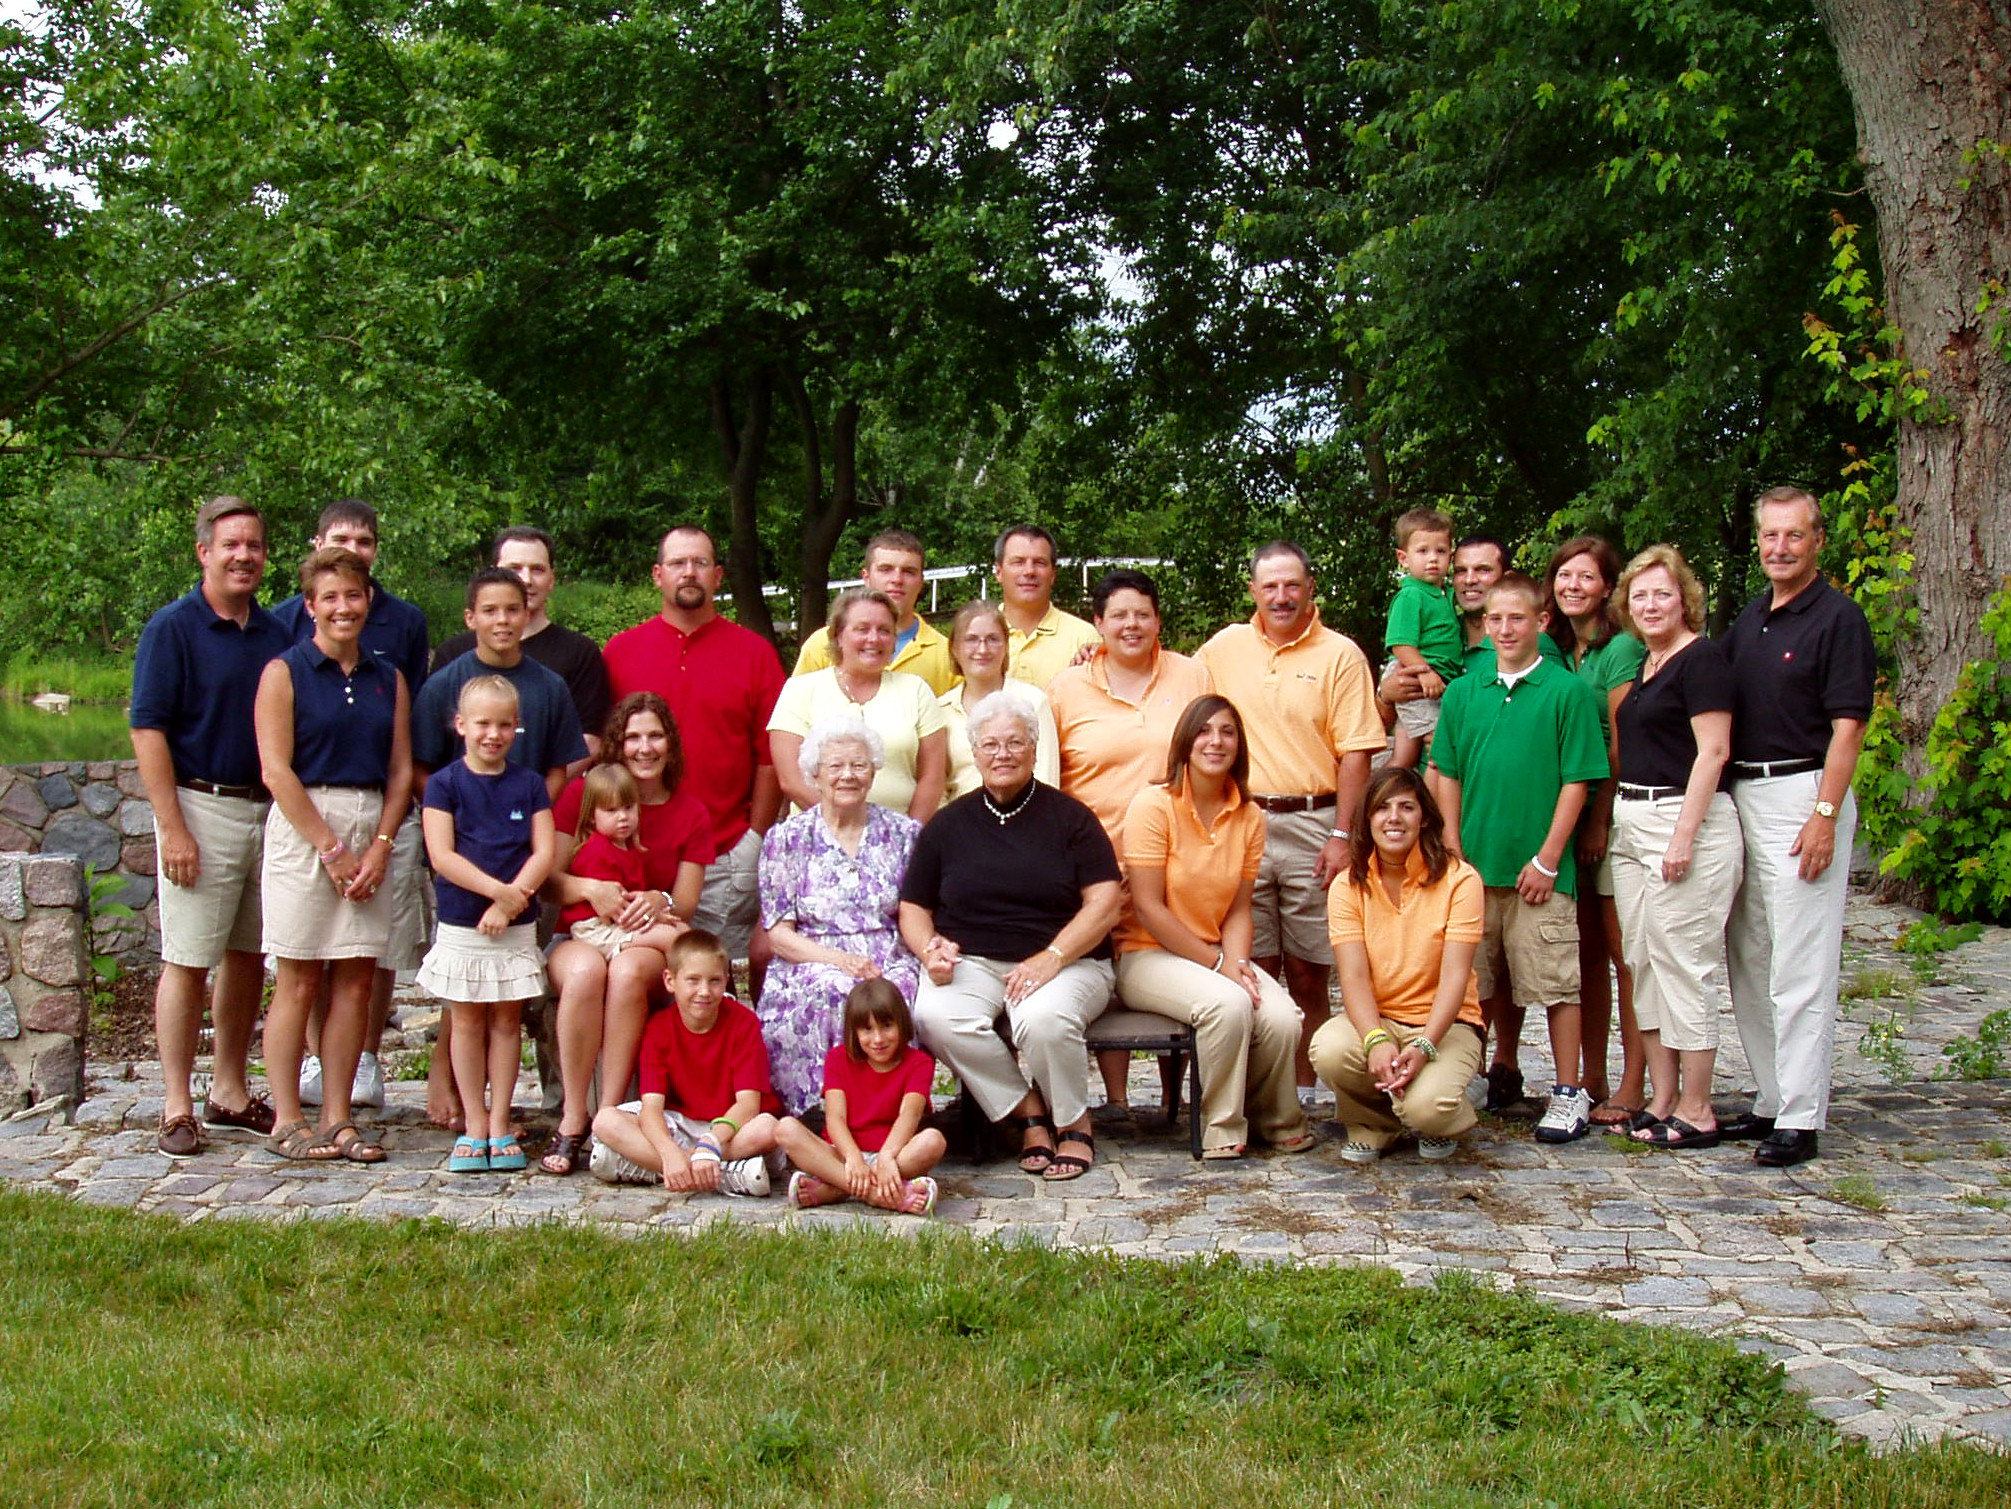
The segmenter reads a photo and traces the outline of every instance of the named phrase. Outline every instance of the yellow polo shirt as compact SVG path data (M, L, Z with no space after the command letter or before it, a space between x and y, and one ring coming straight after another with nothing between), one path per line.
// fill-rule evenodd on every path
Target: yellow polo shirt
M1141 868L1164 870L1166 902L1174 917L1204 942L1220 944L1225 922L1241 884L1257 878L1265 851L1266 821L1263 812L1234 793L1211 827L1203 825L1184 781L1177 794L1161 784L1147 785L1133 800L1124 819L1122 856L1128 872ZM1163 947L1129 905L1112 939L1119 953Z
M920 676L940 696L962 680L950 657L948 640L925 619L919 619L917 634L894 655L884 669ZM827 629L819 627L804 640L792 676L801 676L832 666Z
M1323 627L1316 611L1305 630L1287 646L1273 645L1255 619L1219 630L1197 654L1211 676L1214 689L1234 702L1243 720L1250 749L1250 790L1262 796L1330 795L1335 789L1336 763L1341 754L1385 748L1386 734L1376 710L1374 678L1365 656L1349 638Z
M1378 1008L1383 1016L1415 1026L1427 1023L1438 988L1444 942L1482 942L1485 890L1478 872L1468 863L1454 859L1436 885L1425 884L1426 869L1421 855L1415 847L1407 858L1399 905L1392 906L1382 879L1379 857L1370 859L1367 888L1358 888L1345 872L1334 881L1328 892L1329 933L1336 951L1349 942L1365 945ZM1476 980L1470 970L1457 1019L1480 1029L1482 1019Z
M1045 689L1062 670L1068 668L1083 647L1101 645L1101 636L1092 624L1050 604L1047 613L1031 632L1024 633L1008 624L1009 649L1008 676Z
M1123 819L1131 801L1147 784L1164 777L1172 731L1189 702L1213 689L1208 672L1197 660L1169 651L1159 650L1150 681L1137 704L1111 694L1107 678L1107 651L1099 649L1090 661L1060 672L1047 689L1057 729L1061 759L1061 790L1091 807L1120 853Z

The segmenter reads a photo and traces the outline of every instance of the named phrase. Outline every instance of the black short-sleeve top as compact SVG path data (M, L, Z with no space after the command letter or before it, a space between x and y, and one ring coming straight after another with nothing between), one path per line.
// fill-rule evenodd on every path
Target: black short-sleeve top
M1733 711L1736 700L1735 677L1718 644L1699 637L1669 658L1652 677L1637 677L1615 715L1619 755L1618 780L1629 785L1686 788L1698 752L1691 721L1699 713ZM1717 784L1720 790L1729 789L1728 766Z
M1027 793L991 807L980 789L944 806L921 831L902 884L901 900L931 910L936 931L972 956L1017 961L1040 953L1081 909L1085 887L1122 878L1112 844L1091 808L1038 780ZM1112 951L1106 938L1086 956L1107 960ZM1002 824L995 812L1011 814Z
M1736 762L1756 763L1825 758L1833 732L1832 719L1870 719L1876 680L1876 652L1863 611L1821 576L1776 610L1769 590L1750 602L1719 642L1736 677L1732 758Z

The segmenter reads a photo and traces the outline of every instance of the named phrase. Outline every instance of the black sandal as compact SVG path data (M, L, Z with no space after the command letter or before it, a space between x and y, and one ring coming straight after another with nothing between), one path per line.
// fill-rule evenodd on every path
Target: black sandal
M1091 1131L1064 1129L1056 1133L1057 1144L1074 1140L1089 1149L1093 1157L1087 1158L1058 1151L1044 1169L1043 1177L1052 1182L1062 1182L1078 1178L1093 1166L1095 1139Z
M539 1167L543 1173L557 1177L570 1176L585 1158L591 1138L591 1129L576 1133L555 1132L540 1158Z
M1023 1145L1017 1156L1021 1171L1031 1175L1040 1175L1057 1160L1054 1147L1028 1146ZM1054 1124L1048 1115L1041 1115L1005 1118L1003 1124L1020 1130L1023 1134L1030 1129L1045 1129L1052 1138L1055 1134ZM1028 1160L1038 1160L1030 1165Z

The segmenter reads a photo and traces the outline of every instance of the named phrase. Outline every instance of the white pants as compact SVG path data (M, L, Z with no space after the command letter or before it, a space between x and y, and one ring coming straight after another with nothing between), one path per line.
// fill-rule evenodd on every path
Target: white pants
M965 956L956 964L950 983L937 985L924 974L914 1006L915 1027L924 1047L950 1068L994 1122L1013 1112L1031 1089L1013 1053L997 1035L994 1024L1001 1010L1008 1012L1014 1042L1057 1127L1081 1120L1088 1110L1086 1028L1109 1006L1113 974L1110 962L1082 958L1064 967L1054 979L1013 1006L1005 1004L1005 979L1018 962Z
M1736 807L1728 793L1714 793L1693 843L1691 869L1673 884L1663 878L1662 862L1680 817L1684 799L1680 794L1652 801L1619 799L1613 807L1612 873L1626 961L1632 973L1634 1006L1641 1030L1659 1033L1663 1046L1679 1051L1715 1050L1719 1044L1720 1016L1729 1002L1725 928L1744 870L1744 853Z
M1745 872L1728 931L1731 996L1741 1039L1758 1087L1753 1114L1774 1119L1783 1130L1821 1130L1826 1124L1837 1019L1841 945L1850 858L1857 819L1855 798L1847 792L1836 819L1834 861L1814 882L1803 881L1790 849L1814 808L1820 772L1736 782L1734 797L1744 837Z
M1126 1007L1163 1016L1193 1027L1201 1077L1205 1148L1248 1145L1250 1125L1268 1142L1294 1142L1306 1132L1306 1117L1297 1097L1294 1062L1303 1015L1281 983L1259 971L1259 1001L1254 1008L1243 986L1210 969L1157 947L1124 952L1116 967L1118 993Z

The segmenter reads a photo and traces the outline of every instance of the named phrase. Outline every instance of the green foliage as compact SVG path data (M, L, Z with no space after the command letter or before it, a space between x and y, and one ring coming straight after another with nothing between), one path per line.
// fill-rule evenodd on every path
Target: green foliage
M1870 1178L1864 1175L1847 1175L1833 1181L1829 1188L1832 1198L1868 1213L1878 1213L1888 1208L1888 1203Z
M1882 1067L1889 1081L1898 1084L1915 1078L1903 1045L1906 1027L1899 1010L1894 1008L1883 1019L1868 1024L1857 1045L1858 1055Z
M100 873L94 864L85 865L87 937L92 949L87 958L91 974L90 987L94 1013L109 1008L112 999L109 987L123 974L123 965L115 955L98 950L98 924L101 920L130 921L138 916L134 907L118 899L128 886L127 878L111 872Z
M23 700L48 692L67 693L80 702L123 703L131 699L132 667L131 658L106 654L63 657L22 654L7 660L0 681L0 695Z
M1964 1080L1980 1080L2004 1077L2011 1057L2011 1010L2000 1009L1985 1016L1978 1025L1975 1035L1959 1037L1944 1046L1942 1052L1949 1061L1949 1077Z

